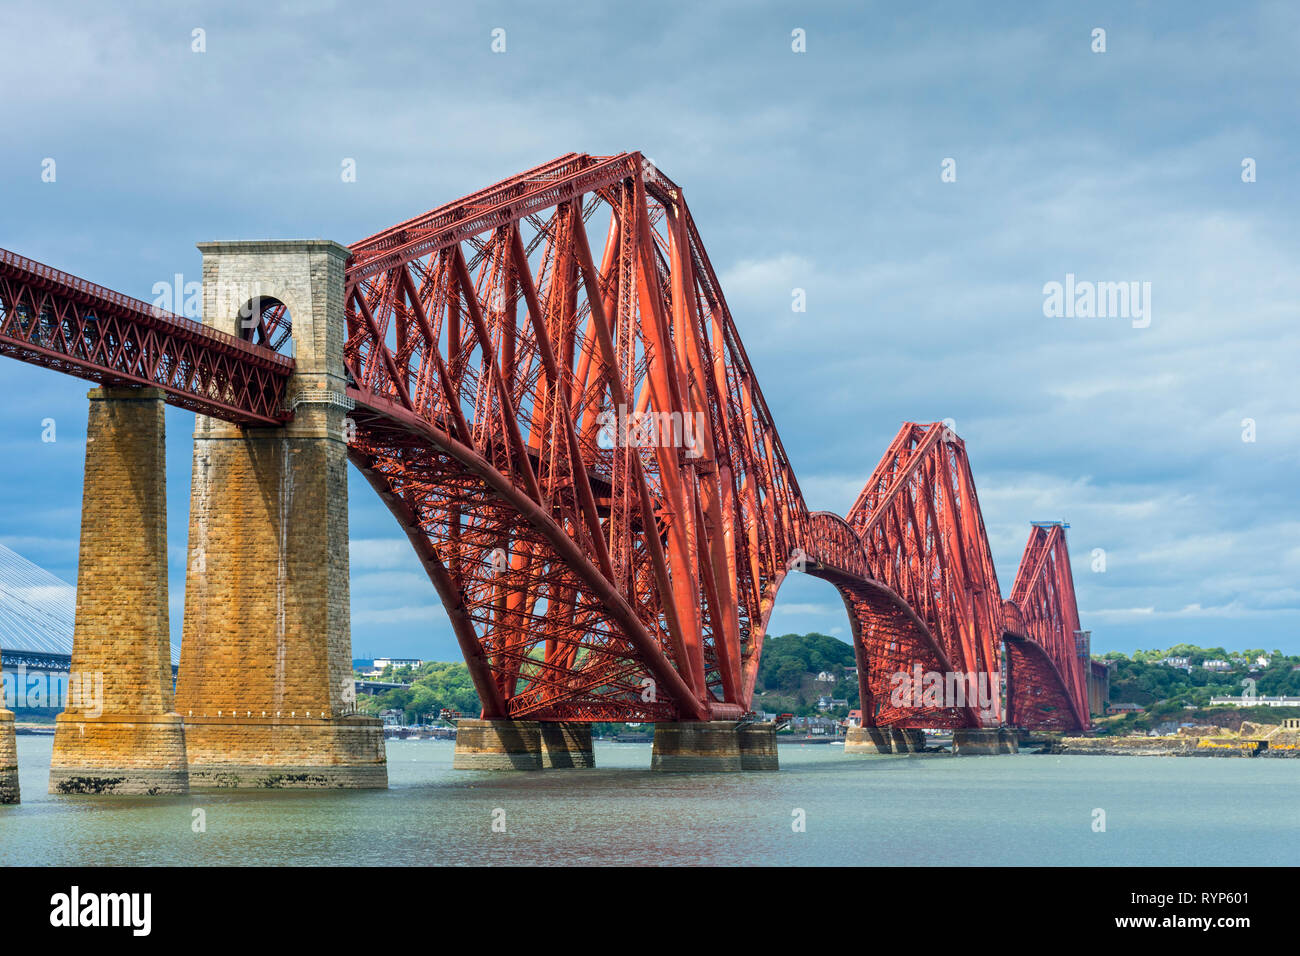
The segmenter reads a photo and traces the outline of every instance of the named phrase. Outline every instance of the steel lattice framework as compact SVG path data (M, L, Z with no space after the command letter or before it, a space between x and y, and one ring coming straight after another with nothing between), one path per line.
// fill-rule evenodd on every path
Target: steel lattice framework
M285 390L295 364L288 357L15 254L0 249L0 354L112 386L153 386L164 390L168 403L244 425L278 425L292 416L284 407Z
M1010 597L1004 604L1008 674L1007 698L1009 723L1030 728L1058 730L1087 729L1090 725L1087 689L1087 678L1090 656L1088 642L1081 631L1063 524L1058 522L1035 523L1023 555Z
M806 513L794 477L681 190L635 153L609 157L569 155L353 245L346 296L349 338L345 354L358 429L352 457L406 528L449 612L488 716L546 719L656 719L737 717L746 711L756 676L762 629ZM592 255L592 232L603 239L600 261Z
M750 710L763 640L777 592L790 569L821 576L837 586L851 617L865 722L906 727L981 726L1009 719L1024 726L1086 726L1086 684L1072 640L1079 624L1062 528L1035 528L1009 602L1002 601L963 441L941 424L905 423L847 517L808 511L681 189L636 152L604 157L571 153L356 243L347 269L345 364L356 429L349 456L396 516L441 597L488 718L559 720L736 719ZM292 333L281 310L265 308L246 342L7 253L0 255L0 353L106 383L160 386L174 404L245 425L287 420L282 396L294 363L273 351ZM1005 640L1011 688L1007 702L899 704L889 695L895 675L916 669L997 679Z
M919 727L977 726L1001 723L1001 705L995 690L999 674L1002 610L997 578L963 441L942 423L923 425L907 422L899 431L851 509L847 520L861 540L869 575L895 592L913 613L910 618L866 608L859 612L867 667L858 671L865 715L874 707L877 724ZM913 669L918 662L926 673L970 675L984 681L991 699L986 713L977 714L973 706L896 706L888 694L894 675Z

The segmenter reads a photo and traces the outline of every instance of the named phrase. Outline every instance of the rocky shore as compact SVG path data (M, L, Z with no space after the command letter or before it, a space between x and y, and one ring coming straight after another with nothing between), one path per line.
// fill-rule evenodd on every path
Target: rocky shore
M1183 727L1177 735L1160 736L1062 737L1046 741L1039 753L1120 756L1171 756L1300 758L1300 731L1279 726L1244 722L1237 732L1218 727Z

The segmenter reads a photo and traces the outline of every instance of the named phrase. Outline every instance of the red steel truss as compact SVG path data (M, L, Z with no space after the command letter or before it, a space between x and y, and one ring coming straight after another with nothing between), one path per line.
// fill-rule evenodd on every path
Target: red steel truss
M248 426L280 424L292 416L283 406L286 387L294 366L292 359L99 286L5 250L0 250L0 354L112 386L155 386L165 391L167 403Z
M1002 599L964 443L944 423L904 423L846 519L861 543L866 576L879 585L845 584L844 575L820 574L839 586L853 623L864 722L881 726L914 727L978 726L1004 722L1032 730L1087 729L1086 647L1077 638L1079 621L1062 524L1036 524L1008 601ZM917 673L944 676L943 694L898 693L899 688L920 687ZM1004 644L1007 653L1006 714L1002 714L1000 664Z
M963 441L941 424L905 423L847 517L808 511L681 189L635 152L605 157L569 154L353 244L346 279L346 364L356 429L349 455L401 524L442 600L489 718L560 720L736 719L750 710L763 640L777 591L790 569L821 576L838 587L851 617L865 722L903 727L983 726L1008 720L1026 727L1086 726L1086 686L1073 643L1078 621L1062 528L1035 528L1009 602L1002 601ZM287 421L282 397L294 363L273 351L292 332L280 311L264 311L250 341L238 340L9 253L0 252L0 353L109 384L156 385L174 404L245 425ZM1001 700L959 699L897 696L900 674L970 675L996 687L1005 640L1010 683L1005 716Z
M904 623L894 611L869 611L859 619L867 667L858 669L864 716L873 712L876 724L906 727L978 726L1001 723L1001 706L997 690L1000 656L1001 595L963 441L942 423L923 425L907 422L899 431L849 513L848 522L862 542L869 576L893 590L912 611L915 622ZM896 675L915 670L919 663L923 674L960 675L977 683L963 686L963 696L921 699L893 693L902 681ZM983 680L987 707L979 714L969 701L977 696Z
M1010 598L1004 606L1007 647L1007 683L1008 723L1035 730L1086 730L1090 725L1087 686L1090 651L1086 635L1081 632L1063 523L1057 522L1035 523L1023 555Z
M488 717L587 720L652 720L738 717L749 708L765 623L807 510L681 190L634 152L608 158L571 154L355 244L348 274L346 360L358 429L351 457L402 522L447 608Z

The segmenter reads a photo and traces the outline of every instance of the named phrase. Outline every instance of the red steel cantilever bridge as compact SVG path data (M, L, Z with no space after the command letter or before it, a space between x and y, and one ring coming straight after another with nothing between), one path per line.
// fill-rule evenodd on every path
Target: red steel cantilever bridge
M1032 729L1087 728L1086 650L1082 644L1063 525L1035 524L1009 599L1002 598L963 441L942 424L904 424L846 518L808 509L681 189L636 152L604 157L571 153L353 244L347 270L345 364L356 429L349 456L395 515L440 595L489 719L673 721L739 718L749 712L766 628L780 586L791 569L822 577L839 589L851 619L865 723L892 727L977 727L1004 722ZM294 361L273 349L288 320L274 308L241 340L18 256L0 251L0 353L106 384L160 387L170 403L246 426L278 424L293 416L283 399ZM921 671L982 677L996 687L1006 647L1006 704L896 696L898 675Z

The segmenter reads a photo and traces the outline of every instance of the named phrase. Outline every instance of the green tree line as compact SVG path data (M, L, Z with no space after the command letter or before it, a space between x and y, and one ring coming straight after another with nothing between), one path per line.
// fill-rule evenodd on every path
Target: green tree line
M463 662L426 662L417 670L387 668L379 679L390 682L411 682L411 687L391 690L375 696L359 696L358 707L364 713L376 715L382 711L398 709L403 710L407 723L417 723L429 715L437 716L444 708L477 717L481 711L481 705L467 667Z

